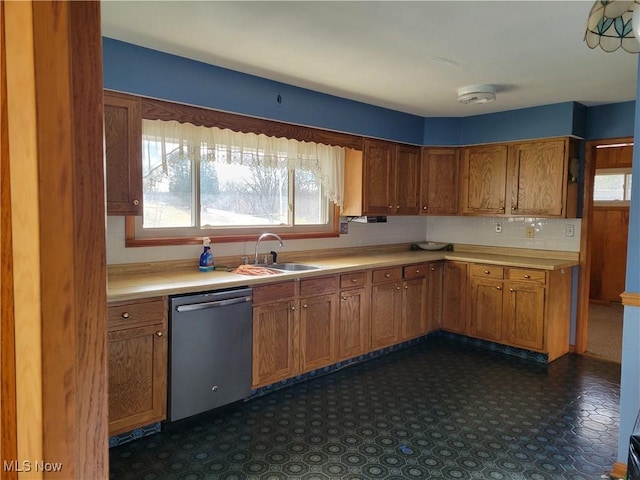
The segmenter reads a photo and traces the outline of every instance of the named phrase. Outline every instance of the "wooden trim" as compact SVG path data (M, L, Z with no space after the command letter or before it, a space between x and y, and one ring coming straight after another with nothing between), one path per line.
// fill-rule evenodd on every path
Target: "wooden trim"
M42 374L39 264L39 221L36 125L35 85L32 2L3 2L5 23L7 112L8 120L11 197L11 217L20 221L12 221L12 243L13 313L15 324L16 423L19 433L17 437L17 455L16 459L44 459L42 448ZM37 472L32 472L34 480L43 477Z
M164 246L187 245L201 245L203 236L191 237L162 237L136 238L136 217L128 216L125 219L125 247L143 247ZM332 230L312 232L300 232L282 233L278 232L278 235L285 240L290 239L304 239L335 238L340 236L339 229L339 207L335 206L333 215ZM257 238L258 234L252 233L251 234L233 235L213 235L209 237L212 243L252 242ZM263 228L268 231L268 226Z
M106 265L103 144L102 62L99 2L33 1L33 15L36 82L36 125L40 178L37 197L43 214L39 218L42 343L43 459L63 463L62 472L44 472L44 478L108 478L107 378L106 345L107 318L106 299Z
M633 142L632 136L612 139L587 141L585 145L585 154L583 174L582 209L580 248L580 258L578 288L577 313L575 340L575 353L582 354L586 353L588 333L588 319L591 269L591 255L592 243L590 233L594 210L593 197L593 186L595 174L595 162L596 158L595 151L597 145L608 145Z
M191 106L167 101L147 98L142 98L142 115L144 119L169 121L173 120L183 123L191 123L198 126L215 127L246 133L264 134L268 136L288 138L301 141L335 145L362 150L363 146L363 137L356 135L268 120L242 115L219 111L202 107Z
M17 459L16 379L15 350L15 330L13 276L13 258L12 235L11 200L10 169L8 129L6 57L4 1L0 5L0 259L0 407L0 461ZM17 471L2 471L2 480L17 480Z
M623 292L620 296L622 300L622 304L625 306L640 307L640 293L636 292Z
M615 462L613 466L611 471L609 475L613 478L622 480L627 478L627 465L623 463L619 462Z

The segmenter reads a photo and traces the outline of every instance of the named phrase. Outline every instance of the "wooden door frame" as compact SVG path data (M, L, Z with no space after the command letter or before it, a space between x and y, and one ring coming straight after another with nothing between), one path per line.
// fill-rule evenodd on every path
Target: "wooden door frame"
M621 137L613 139L591 140L585 142L585 158L583 174L583 192L582 196L583 202L582 208L579 267L578 293L575 340L574 345L574 353L584 354L587 348L590 283L591 267L591 256L592 244L590 232L593 219L593 186L595 174L595 149L600 145L610 145L622 143L634 143L634 137Z
M15 352L15 323L13 303L13 261L10 174L8 135L7 88L5 29L4 1L0 5L0 255L1 259L0 264L0 461L7 459L17 459L16 389ZM2 472L2 478L8 480L17 480L17 472Z
M33 0L21 2L1 2L6 60L2 73L7 76L2 97L2 141L0 213L2 217L2 328L2 438L17 439L16 451L7 453L2 442L2 461L16 462L12 472L2 472L2 478L15 476L23 461L60 463L62 470L38 472L33 469L25 475L33 479L108 478L106 261L102 81L102 45L99 2L87 1L61 2L49 0ZM5 384L15 379L16 404L15 415L5 413ZM6 216L11 224L11 262L5 265L7 239ZM15 366L5 364L5 345L15 346ZM4 328L15 324L15 333Z

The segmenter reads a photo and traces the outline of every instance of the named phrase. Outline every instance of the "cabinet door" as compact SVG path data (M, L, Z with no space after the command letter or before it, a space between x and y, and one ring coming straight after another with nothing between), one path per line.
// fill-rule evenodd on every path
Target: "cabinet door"
M396 155L396 176L395 195L396 199L395 210L396 214L415 215L419 214L420 179L420 147L404 146L397 146Z
M296 311L297 302L291 300L262 305L253 308L253 340L252 373L252 387L254 388L276 382L290 377L296 374L297 368L295 346L299 335L294 330L296 323L297 309Z
M336 346L336 294L330 294L303 298L300 299L300 349L301 361L300 374L305 372L335 363L337 357Z
M459 187L459 149L447 149L425 148L422 152L421 175L421 213L432 215L456 215L458 211Z
M444 266L443 262L433 262L428 265L428 269L427 273L428 277L427 285L428 297L426 309L427 313L426 322L427 332L438 330L442 328L443 285L443 276Z
M499 280L495 280L482 278L472 278L471 283L470 330L470 335L475 337L493 341L500 341L502 337L503 293L503 282Z
M143 213L142 196L142 119L140 99L111 92L104 92L104 120L107 210L107 215L128 215L139 216Z
M467 333L466 309L467 271L467 264L463 262L447 261L444 265L443 307L442 318L442 328L449 331L463 334Z
M363 198L364 214L377 215L386 215L394 212L396 203L395 194L395 144L379 140L365 139L364 148L364 170L363 175L364 179Z
M505 209L508 149L506 145L487 146L466 148L464 157L461 206L463 214L484 215L490 215L505 214Z
M536 350L542 350L544 346L544 316L545 288L539 285L511 282L505 282L505 294L504 327L504 338L507 343L516 346Z
M355 357L364 353L368 350L367 339L368 330L367 315L367 297L364 289L359 288L355 289L345 290L340 293L338 324L338 361Z
M109 435L119 434L166 418L167 368L167 345L166 326L160 323L111 331L108 335L109 390Z
M400 321L402 314L402 295L400 282L393 282L375 285L372 287L371 306L371 345L373 350L378 349L398 343L400 334Z
M416 278L404 281L402 293L403 297L402 306L402 319L401 340L405 340L421 336L426 333L425 318L425 303L427 296L426 288L427 283L425 278Z
M510 146L510 161L511 197L510 214L517 215L565 216L565 203L567 188L568 162L567 149L567 139L541 142L523 143Z

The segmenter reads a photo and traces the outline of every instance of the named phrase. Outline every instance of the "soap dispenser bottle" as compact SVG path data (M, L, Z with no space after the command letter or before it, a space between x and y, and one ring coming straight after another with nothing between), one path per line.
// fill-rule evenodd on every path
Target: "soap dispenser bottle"
M211 251L210 242L210 237L203 237L203 251L200 256L199 265L199 270L205 272L214 270L214 259L213 255Z

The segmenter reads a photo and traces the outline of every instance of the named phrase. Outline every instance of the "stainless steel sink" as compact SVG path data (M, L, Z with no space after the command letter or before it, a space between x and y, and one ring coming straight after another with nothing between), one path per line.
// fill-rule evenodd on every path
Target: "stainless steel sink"
M275 263L273 264L257 264L260 266L266 267L278 270L287 271L303 271L319 269L319 267L306 264L298 263Z

